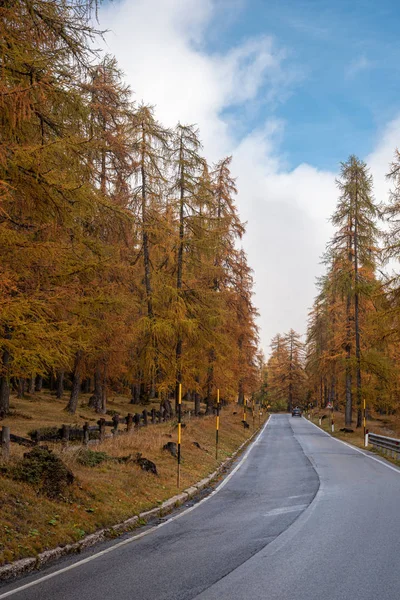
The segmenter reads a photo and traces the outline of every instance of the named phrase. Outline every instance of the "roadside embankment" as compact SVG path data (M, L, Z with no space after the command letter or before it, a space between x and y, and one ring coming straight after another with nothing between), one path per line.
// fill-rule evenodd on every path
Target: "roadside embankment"
M34 482L19 481L12 477L12 470L17 467L27 449L13 445L11 459L0 467L0 503L2 507L0 535L0 565L7 565L23 558L26 565L24 570L35 568L58 556L71 552L77 552L89 545L139 526L152 517L166 513L195 495L225 468L231 456L252 437L259 424L265 422L266 414L248 428L243 428L241 411L236 405L230 405L221 410L218 461L215 457L215 416L186 419L182 435L181 486L177 488L177 460L163 447L169 442L177 442L177 424L172 421L134 430L128 434L122 434L90 447L90 451L105 453L106 458L94 466L82 464L82 446L71 443L65 450L55 444L46 444L74 475L74 480L61 497L53 498L39 491ZM139 454L156 464L158 475L143 470L136 459ZM20 421L15 424L12 417L7 423L11 430L14 426L20 435L32 428L28 419L24 428ZM10 569L5 569L3 575L10 574ZM56 548L57 552L49 551Z

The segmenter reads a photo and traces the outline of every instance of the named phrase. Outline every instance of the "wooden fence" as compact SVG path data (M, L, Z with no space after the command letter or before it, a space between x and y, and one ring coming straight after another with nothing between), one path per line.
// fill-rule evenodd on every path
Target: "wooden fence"
M148 411L145 409L140 413L128 413L126 417L122 417L118 414L113 415L110 421L102 417L97 421L97 425L90 425L89 422L85 422L82 427L78 427L64 424L60 427L47 427L35 430L29 434L31 439L26 438L10 433L10 429L7 425L2 427L0 434L2 457L7 460L10 455L10 443L16 443L28 447L32 447L44 441L58 442L65 446L71 441L77 441L86 446L92 439L101 442L108 437L117 435L123 433L128 433L135 429L153 424L164 422L170 419L170 416L155 409ZM107 435L106 428L111 426L111 433ZM190 410L188 413L190 419Z

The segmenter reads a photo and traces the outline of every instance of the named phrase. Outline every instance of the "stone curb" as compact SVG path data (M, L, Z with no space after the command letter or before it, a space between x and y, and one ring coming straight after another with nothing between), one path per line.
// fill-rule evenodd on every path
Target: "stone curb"
M36 557L21 559L7 565L0 567L0 582L10 580L26 573L39 569L48 563L61 557L78 553L98 543L114 537L147 522L152 518L158 516L165 516L175 508L183 504L208 486L233 462L242 449L251 442L261 429L263 424L225 460L219 466L213 473L187 489L183 492L168 499L159 506L148 511L143 512L130 518L123 522L88 535L78 542L61 546L42 552Z

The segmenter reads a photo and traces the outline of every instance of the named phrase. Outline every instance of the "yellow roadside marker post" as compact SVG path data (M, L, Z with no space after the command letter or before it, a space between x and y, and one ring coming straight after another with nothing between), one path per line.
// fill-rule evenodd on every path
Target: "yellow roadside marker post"
M244 399L243 402L243 420L244 428L246 428L246 399Z
M219 416L220 400L220 396L219 389L217 389L217 395L216 414L216 459L218 459L218 454L219 436Z
M366 401L364 397L363 404L363 421L364 439L364 443L365 447L368 447L368 432L366 428Z
M178 389L178 440L177 459L178 463L177 468L177 487L180 488L180 475L181 453L181 415L182 393L182 385L180 382Z

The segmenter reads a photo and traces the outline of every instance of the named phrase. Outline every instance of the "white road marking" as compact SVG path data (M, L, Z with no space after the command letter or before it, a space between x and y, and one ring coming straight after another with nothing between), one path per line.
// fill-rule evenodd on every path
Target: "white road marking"
M310 505L307 504L303 504L305 505L296 505L284 507L273 509L264 514L265 517L273 516L294 512L299 512L305 509Z
M344 441L334 437L316 425L311 421L308 422L318 429L318 430L337 442L341 443L355 451L361 454L367 458L376 462L400 475L400 469L387 463L382 461L377 458L370 455L358 448Z
M243 464L247 459L251 451L258 443L272 416L270 416L257 437L250 445L246 452L238 464L224 480L220 483L218 487L205 498L189 508L161 523L135 536L133 536L97 553L35 580L0 595L0 600L10 597L19 592L23 591L55 577L79 567L137 540L178 519L194 510L220 491L228 482Z
M311 493L307 493L309 494L304 494L289 496L286 499L290 500L291 499L303 498L313 496L315 495Z

